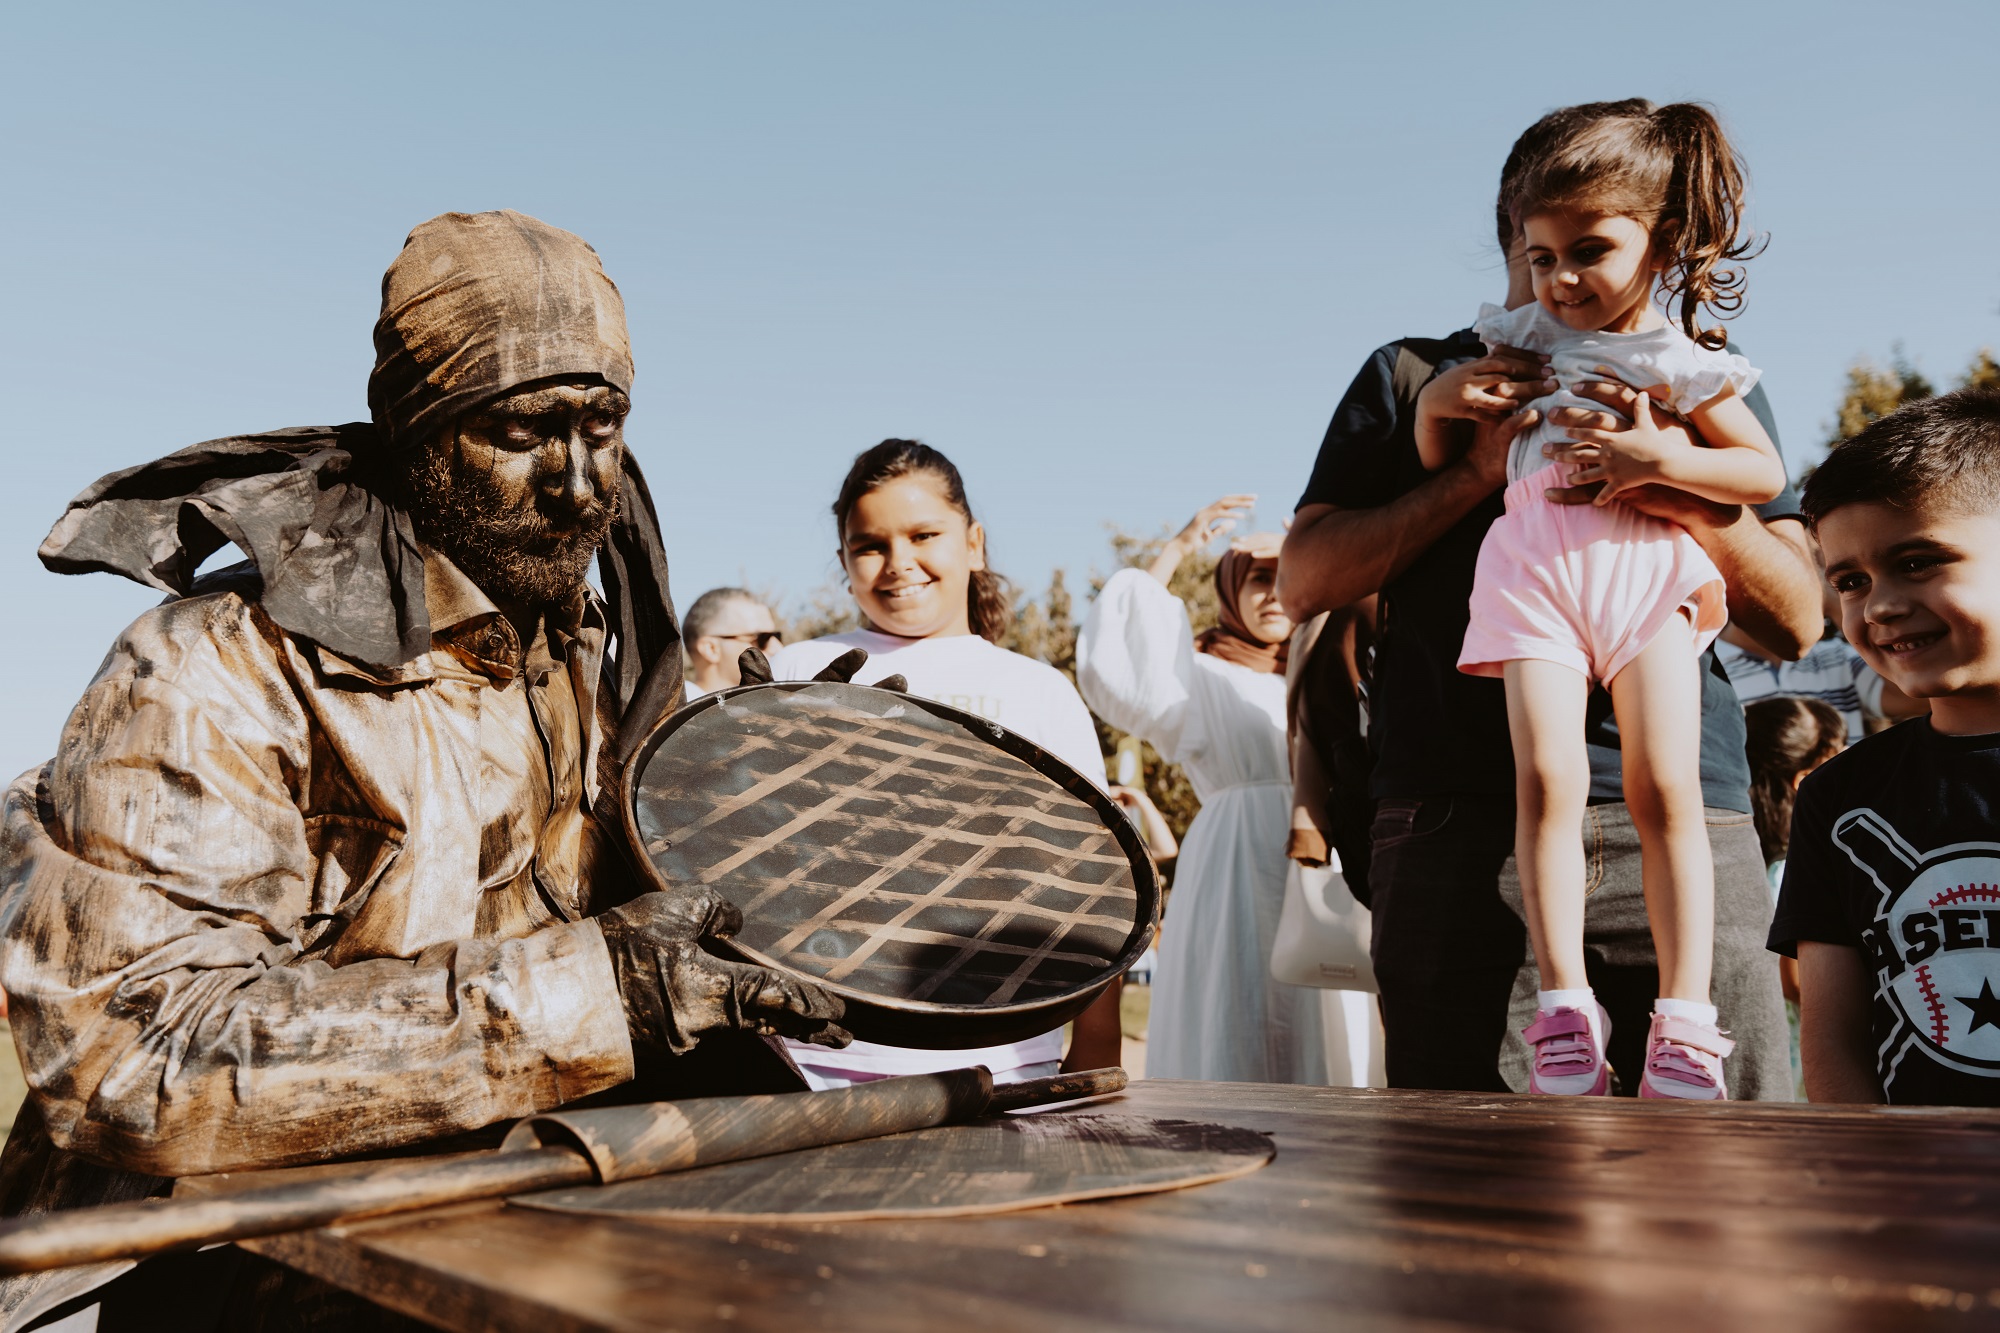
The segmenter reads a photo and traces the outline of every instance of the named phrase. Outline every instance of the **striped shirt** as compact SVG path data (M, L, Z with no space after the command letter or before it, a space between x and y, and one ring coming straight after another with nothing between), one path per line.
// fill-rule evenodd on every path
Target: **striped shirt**
M1744 706L1768 697L1793 696L1819 699L1839 711L1846 723L1850 745L1864 737L1864 719L1881 716L1883 681L1845 640L1837 635L1822 640L1797 662L1771 662L1723 640L1716 643L1716 654Z

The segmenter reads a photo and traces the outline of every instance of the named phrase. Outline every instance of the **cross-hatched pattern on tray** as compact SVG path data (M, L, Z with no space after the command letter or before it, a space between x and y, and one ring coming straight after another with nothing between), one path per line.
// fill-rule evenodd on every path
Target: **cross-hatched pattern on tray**
M646 852L669 881L710 883L742 907L747 922L738 943L806 973L885 999L996 1006L1060 994L1101 978L1132 932L1137 896L1128 859L1094 808L1020 760L914 705L895 707L900 716L875 716L808 692L763 691L746 696L757 709L720 704L685 724L645 769L637 809Z

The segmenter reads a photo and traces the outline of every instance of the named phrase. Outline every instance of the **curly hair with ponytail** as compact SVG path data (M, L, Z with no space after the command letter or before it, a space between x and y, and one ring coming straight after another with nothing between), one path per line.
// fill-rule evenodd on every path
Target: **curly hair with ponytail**
M856 456L832 506L837 535L844 541L849 519L856 504L865 496L884 485L907 476L922 475L934 479L947 502L963 516L969 526L975 521L960 472L945 455L918 440L887 439ZM1008 580L989 569L972 570L967 595L969 627L974 634L996 644L1005 636L1013 620L1013 588Z
M1567 107L1551 113L1520 138L1503 174L1500 206L1503 247L1528 215L1570 211L1631 217L1646 226L1668 258L1662 274L1662 298L1686 334L1703 347L1722 348L1728 339L1724 329L1698 327L1704 309L1719 319L1731 318L1742 309L1745 274L1739 263L1760 254L1766 239L1744 229L1745 170L1712 110L1693 102L1657 106L1642 99Z

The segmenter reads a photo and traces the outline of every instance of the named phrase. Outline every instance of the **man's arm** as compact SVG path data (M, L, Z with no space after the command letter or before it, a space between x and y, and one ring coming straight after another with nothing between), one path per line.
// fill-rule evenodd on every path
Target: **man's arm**
M1751 507L1731 506L1684 524L1716 565L1726 581L1729 617L1749 636L1785 660L1801 659L1820 639L1823 626L1818 571L1801 520L1781 517L1765 523Z
M1685 528L1715 563L1727 585L1727 604L1731 619L1760 644L1784 660L1798 660L1820 639L1824 621L1820 576L1801 521L1790 517L1764 522L1751 507L1715 503L1665 485L1642 485L1620 493L1617 502ZM1686 434L1678 424L1657 421L1649 410L1642 410L1639 392L1616 382L1589 382L1574 391L1611 407L1618 416L1577 408L1558 408L1550 417L1554 424L1575 429L1629 433ZM1564 503L1590 503L1598 490L1595 484L1548 491L1549 499ZM1572 446L1550 445L1545 452L1563 462L1586 461L1591 447L1587 442Z
M1860 949L1813 941L1799 941L1800 1039L1804 1081L1810 1102L1879 1104L1886 1100L1875 1066L1870 1016L1870 977Z
M120 642L73 715L45 781L16 782L0 811L0 885L5 885L0 979L13 1002L14 1030L35 1102L55 1143L125 1169L169 1176L294 1163L383 1148L532 1113L630 1078L633 1052L613 965L596 921L560 923L521 937L437 944L413 958L379 957L335 967L302 958L305 941L403 854L397 832L365 819L305 821L292 786L311 772L311 731L270 628L235 600L194 599L148 612Z
M1276 588L1289 616L1298 623L1379 591L1469 512L1505 484L1507 451L1516 434L1539 419L1530 411L1474 426L1474 442L1458 461L1385 505L1368 509L1343 509L1322 503L1301 506L1281 550Z

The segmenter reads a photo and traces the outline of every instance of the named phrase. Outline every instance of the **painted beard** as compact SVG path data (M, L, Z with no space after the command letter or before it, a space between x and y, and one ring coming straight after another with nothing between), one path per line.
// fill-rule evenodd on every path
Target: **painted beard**
M559 518L547 514L539 497L522 506L505 495L489 472L468 465L455 441L442 441L423 451L403 476L404 502L421 540L444 554L491 599L533 606L557 605L569 599L580 585L619 508L619 494L615 489L608 504L593 498L582 511Z

